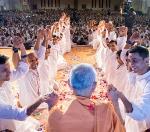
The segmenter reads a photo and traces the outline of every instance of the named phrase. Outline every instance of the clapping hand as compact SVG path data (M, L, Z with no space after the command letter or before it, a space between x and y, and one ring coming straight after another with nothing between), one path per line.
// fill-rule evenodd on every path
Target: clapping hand
M113 102L118 102L119 95L119 91L112 85L108 85L107 90L107 95L109 99Z
M42 101L48 104L49 108L55 105L56 103L57 105L58 99L58 95L53 92L53 93L45 95L46 96L42 97Z

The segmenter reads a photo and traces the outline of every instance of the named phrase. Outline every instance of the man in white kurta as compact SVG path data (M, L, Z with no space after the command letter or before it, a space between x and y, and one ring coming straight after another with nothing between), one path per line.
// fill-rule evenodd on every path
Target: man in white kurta
M0 103L5 104L14 105L12 106L16 105L14 103L14 98L15 100L12 90L11 81L14 81L25 75L29 68L27 64L23 62L20 62L18 68L14 71L11 72L10 79L9 81L5 82L4 83L1 87L0 85ZM12 120L1 120L0 118L0 130L6 130L4 129L14 130L16 129L16 125L14 121Z
M28 72L29 68L28 64L26 62L24 56L25 58L25 49L22 43L19 42L21 42L20 38L15 38L15 42L18 44L14 44L14 48L13 48L15 53L19 51L17 51L18 49L16 48L20 48L22 56L22 61L19 62L18 65L15 70L14 70L10 72L10 66L7 60L8 60L6 56L0 56L0 71L1 75L0 80L1 85L0 86L0 104L8 104L13 106L15 105L14 100L15 99L12 91L12 87L11 82L15 81L20 78L22 77ZM17 123L13 120L5 119L0 119L0 131L2 130L6 130L6 129L14 131L19 125L20 124L15 124ZM6 72L8 73L5 73Z
M31 59L29 59L30 68L27 74L23 78L19 79L18 83L19 85L20 90L19 95L19 100L21 104L23 107L31 105L33 103L40 97L41 93L40 73L39 70L40 70L40 66L41 66L45 58L45 55L46 47L41 45L39 50L35 53L32 53L27 56Z
M126 98L122 92L118 92L116 89L112 89L109 91L109 95L110 95L112 100L115 102L117 101L117 98L120 98L124 105L126 110L127 115L125 121L126 130L127 132L131 132L135 131L138 132L142 132L150 128L150 112L149 114L150 108L150 80L149 61L149 50L141 46L137 46L129 50L128 60L129 58L129 63L131 66L132 70L136 73L137 73L136 78L135 89L132 95L133 97L130 101Z
M133 112L128 114L125 121L126 124L125 124L127 131L128 132L136 131L137 132L141 132L149 128L150 128L150 113L149 115L150 107L149 103L150 101L150 71L142 75L136 75L136 81L134 93L132 94L133 98L132 97L131 101L133 105ZM134 125L129 125L132 124Z
M42 95L48 94L52 92L53 91L54 83L55 85L55 80L57 72L57 65L58 57L58 53L57 49L54 48L54 45L50 46L50 44L46 50L45 59L41 65L40 68L39 72L40 74L41 92Z
M119 28L119 36L117 38L117 43L119 50L121 50L125 47L127 39L127 28L123 26Z

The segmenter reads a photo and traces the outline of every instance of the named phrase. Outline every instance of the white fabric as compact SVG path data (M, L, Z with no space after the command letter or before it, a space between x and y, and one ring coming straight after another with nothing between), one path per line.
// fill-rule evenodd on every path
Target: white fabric
M28 122L27 120L27 122L25 121L18 121L7 119L0 119L0 131L7 129L17 132L20 132L20 130L23 132L33 132L33 129L35 129L40 126L39 122L34 119L30 118L30 122L27 117ZM0 104L6 105L10 105L14 107L15 107L14 100L14 96L12 94L11 90L12 88L9 82L5 82L2 86L1 88L0 86ZM19 131L18 129L19 127Z
M36 51L36 55L37 54L39 60L39 64L37 69L35 70L30 69L26 75L22 78L18 80L19 92L19 99L22 106L24 107L28 106L32 104L38 99L41 94L41 85L40 80L41 78L39 72L40 74L39 70L40 72L40 65L41 67L44 62L45 56L45 54L46 48L43 46L42 45L38 51Z
M28 73L27 73L25 77L24 77L18 81L19 89L19 100L22 106L25 107L26 107L34 103L39 98L40 94L40 79L39 74L37 70L32 70L30 69Z
M15 70L12 70L11 74L10 75L10 81L14 81L18 79L23 76L25 76L25 75L29 70L29 65L27 63L20 61L19 64Z
M108 35L108 37L109 41L114 40L118 39L117 38L117 36L115 32L116 31L111 31Z
M103 72L104 70L104 74L105 72L107 68L106 68L108 60L109 60L109 55L110 51L108 47L107 47L103 48L103 49L101 53L102 67L101 65Z
M59 49L57 49L57 45L51 45L51 51L49 56L47 60L44 60L41 66L40 67L39 74L40 72L40 80L41 86L40 84L41 88L40 86L41 95L43 95L51 93L53 90L54 82L57 72L57 63L59 55L58 56Z
M115 76L115 73L114 73L117 66L116 59L116 52L112 52L112 51L108 49L106 61L104 68L105 67L104 71L106 79L109 84L112 84L113 80L113 76Z
M66 52L70 52L71 50L71 42L72 44L71 40L70 27L69 22L66 26L65 34L66 40Z
M145 130L150 127L149 125L150 123L150 112L149 114L150 108L150 76L150 71L142 75L137 75L136 80L134 95L133 95L134 97L132 101L131 100L133 107L133 112L128 114L127 118L126 116L126 122L125 120L126 125L125 125L128 131L126 132L133 132L133 130L137 132L141 132Z
M125 36L121 37L118 37L117 40L117 45L120 51L121 50L124 48L124 47L126 43L127 39L127 37Z
M127 79L128 80L126 85L125 88L124 93L127 98L127 99L132 100L133 100L135 91L135 86L136 78L136 74L132 72L128 72Z
M60 48L61 40L57 45L53 45L53 48L52 48L54 52L53 53L57 54L57 70L59 70L64 69L67 65L67 63L63 56L62 52L61 51L61 46Z
M20 107L20 109L16 107L11 106L11 105L0 103L0 119L10 119L21 120L19 121L24 120L25 120L26 116L27 118L26 109L21 109Z
M104 46L105 42L106 41L102 40L102 43L101 43L99 48L98 49L96 56L96 61L98 65L98 67L104 70L105 60L107 56L106 53L108 49L109 48Z
M113 74L111 77L113 81L112 83L119 91L123 92L124 95L125 93L124 94L125 90L125 87L128 81L128 73L127 69L125 65L121 65L118 69L116 68L114 73L114 77Z
M98 34L98 30L97 30L93 32L92 35L92 40L89 44L93 46L93 49L97 49L99 47L100 43L100 36Z

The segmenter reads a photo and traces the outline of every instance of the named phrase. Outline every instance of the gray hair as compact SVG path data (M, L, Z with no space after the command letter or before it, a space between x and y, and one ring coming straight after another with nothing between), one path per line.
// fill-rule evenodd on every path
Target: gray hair
M81 91L91 91L92 87L93 89L93 84L96 80L96 71L93 66L89 64L86 64L82 63L84 64L79 64L74 67L71 71L69 79L70 82L69 82L71 86L75 91L79 93Z

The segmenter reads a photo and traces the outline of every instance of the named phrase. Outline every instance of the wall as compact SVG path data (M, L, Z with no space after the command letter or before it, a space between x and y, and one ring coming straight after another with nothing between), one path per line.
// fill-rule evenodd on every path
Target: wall
M141 11L145 14L148 13L148 8L150 8L150 0L133 0L132 4L133 8L137 11Z
M69 4L70 6L70 8L74 8L74 0L62 0L64 1L60 0L61 9L62 8L67 8L68 6Z
M79 0L78 5L78 9L82 9L82 5L86 5L87 10L88 9L91 8L91 4L92 2L91 1L93 0Z
M115 7L116 7L120 8L120 4L122 0L53 0L49 0L49 1L53 1L53 6L50 5L49 7L48 4L48 0L43 0L43 5L41 8L41 0L30 0L32 1L31 3L38 6L36 7L39 9L45 9L56 8L67 8L69 4L70 6L70 8L75 8L75 2L77 5L77 9L82 9L82 5L86 5L87 10L88 9L96 9L109 8L109 7L113 9L115 9ZM56 1L57 5L55 8L55 1ZM60 7L59 6L59 1L60 1ZM107 6L106 8L106 4L107 2ZM103 7L102 5L103 2ZM93 8L92 7L93 4Z
M10 9L9 0L0 0L0 5L3 9L8 10Z

